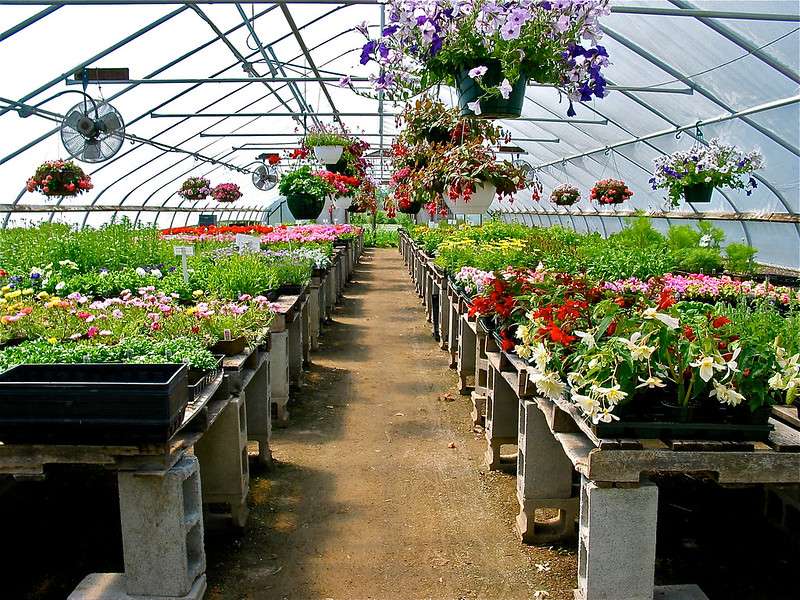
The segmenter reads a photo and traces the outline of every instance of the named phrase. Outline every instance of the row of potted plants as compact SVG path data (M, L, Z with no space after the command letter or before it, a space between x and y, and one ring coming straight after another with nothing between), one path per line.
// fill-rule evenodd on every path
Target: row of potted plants
M767 418L770 404L793 404L800 381L800 292L797 288L779 287L760 282L698 274L674 275L652 265L646 278L629 277L614 280L593 275L562 262L559 249L547 240L562 238L562 230L550 229L526 238L521 227L493 223L484 228L465 228L443 235L439 230L434 234L437 265L447 268L454 286L470 298L472 314L480 317L506 351L514 352L532 365L532 377L540 393L555 400L570 400L603 436L657 436L667 429L689 436L760 439L768 434ZM464 240L482 240L482 247L466 256L467 265L447 253ZM427 232L422 226L412 231L412 236L424 245ZM528 254L508 254L508 249L522 247ZM642 225L628 237L642 238ZM494 261L510 256L507 266ZM673 423L693 424L682 429Z

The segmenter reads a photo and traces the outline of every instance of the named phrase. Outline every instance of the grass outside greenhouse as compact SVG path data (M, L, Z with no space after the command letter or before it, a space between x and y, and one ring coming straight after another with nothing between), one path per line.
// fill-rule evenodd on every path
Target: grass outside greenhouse
M796 1L603 0L0 0L0 269L0 521L7 550L0 564L2 600L794 600L798 595L800 511L800 7Z

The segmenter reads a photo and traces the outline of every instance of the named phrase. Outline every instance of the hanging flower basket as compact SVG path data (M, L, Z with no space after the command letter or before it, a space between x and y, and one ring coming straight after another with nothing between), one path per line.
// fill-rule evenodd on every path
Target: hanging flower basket
M493 202L497 190L494 184L484 182L476 186L475 191L470 195L463 194L459 195L447 194L445 197L445 203L452 213L457 214L485 214Z
M333 200L333 204L336 209L341 209L348 210L353 203L353 198L350 196L344 196L342 197L338 197Z
M44 162L37 169L34 175L27 181L26 186L28 192L38 191L48 197L75 197L93 188L90 177L72 161L57 160Z
M375 64L377 73L370 77L373 93L394 100L406 100L436 86L457 84L460 95L461 114L486 118L512 118L519 117L526 79L555 86L570 99L567 116L575 116L572 101L588 101L606 96L606 80L600 71L609 64L607 50L597 43L602 34L600 18L611 12L607 1L589 0L578 2L535 2L528 0L457 2L442 0L415 3L404 0L386 0L387 10L391 16L389 23L376 29L363 25L355 28L367 38L359 57L362 65ZM355 89L346 76L340 84Z
M286 196L287 205L295 220L316 220L322 212L325 205L325 198L302 193L300 194L291 194Z
M621 204L631 198L633 193L623 181L614 179L605 179L596 182L590 193L590 200L596 201L604 205L612 205Z
M397 210L402 213L406 214L415 215L422 209L423 203L421 199L412 200L409 196L404 196L397 199Z
M516 82L500 94L487 96L483 86L497 87L501 85L504 78L499 64L494 64L487 69L479 84L478 79L470 76L471 69L464 69L455 76L456 86L459 92L458 102L461 117L477 117L483 119L515 119L520 117L524 101L527 79L522 73Z
M219 202L231 203L236 201L242 197L243 195L238 185L231 183L222 183L212 189L211 194L212 198Z
M570 206L576 204L580 199L580 192L576 187L569 184L561 184L552 190L550 197L551 202L559 206Z
M345 146L336 146L314 146L313 149L315 156L320 163L325 165L337 163L341 157Z
M753 175L754 171L764 167L763 157L756 149L746 153L734 146L725 144L717 139L712 139L707 146L697 144L687 151L681 151L654 159L654 175L650 180L653 190L666 188L671 206L677 207L682 197L691 203L708 203L715 187L726 187L745 191L749 197L757 187L757 182Z
M698 203L710 203L713 193L715 187L713 183L698 183L696 184L688 185L683 188L683 195L686 201L693 204Z
M202 200L208 198L212 191L210 182L208 179L200 177L192 177L185 180L177 194L187 200Z

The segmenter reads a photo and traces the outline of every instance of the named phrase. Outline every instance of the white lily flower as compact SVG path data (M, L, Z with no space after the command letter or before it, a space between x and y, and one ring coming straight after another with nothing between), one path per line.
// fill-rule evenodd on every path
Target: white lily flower
M596 415L594 420L595 424L602 422L609 423L615 420L618 421L621 419L619 417L611 413L613 407L609 407L604 409Z
M550 359L550 354L545 345L540 341L533 350L532 357L537 367L540 371L544 372Z
M596 348L596 341L592 333L585 332L579 331L575 331L575 335L580 338L582 342L590 349Z
M642 312L642 317L645 319L654 319L661 322L671 329L676 329L679 325L679 320L676 318L666 314L657 312L655 308L649 307Z
M628 396L627 392L621 391L619 384L606 388L604 387L598 387L597 389L598 393L602 394L611 404L616 404Z
M714 389L710 391L709 396L712 397L716 396L721 403L734 407L742 403L745 399L745 397L732 388L716 381L713 381Z
M768 384L771 389L780 390L785 389L786 383L784 382L782 374L780 372L776 372L768 379Z
M573 400L583 412L586 415L590 417L594 416L600 408L599 402L591 397L573 392L571 396Z
M689 364L693 367L698 368L701 379L705 382L707 382L713 378L714 370L721 370L725 369L725 363L722 364L717 361L716 357L708 356L702 356L696 361Z
M647 387L651 389L658 388L662 388L666 386L662 379L656 376L651 376L646 379L638 378L641 383L635 387L638 389L639 388Z
M531 374L531 379L535 384L540 392L551 400L556 400L560 399L566 386L560 379L556 372L550 372L546 373Z

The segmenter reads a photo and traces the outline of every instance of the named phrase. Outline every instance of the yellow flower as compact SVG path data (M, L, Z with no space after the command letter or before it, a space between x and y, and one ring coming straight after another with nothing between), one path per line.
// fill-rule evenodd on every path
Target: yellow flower
M50 296L47 292L43 291L36 295L39 300L47 300Z
M9 286L7 285L0 288L0 292L1 291L4 293L10 292L13 289Z
M4 305L7 304L8 301L4 298L0 298L0 305Z
M51 337L47 340L51 345L55 345L58 341L55 337Z
M22 295L22 291L20 290L16 290L14 291L6 294L6 298L10 299L14 299L21 296Z
M202 290L196 290L194 291L193 291L192 295L196 298L203 296L205 292Z
M22 293L23 295L28 296L32 295L34 292L33 288L27 288L22 291Z

